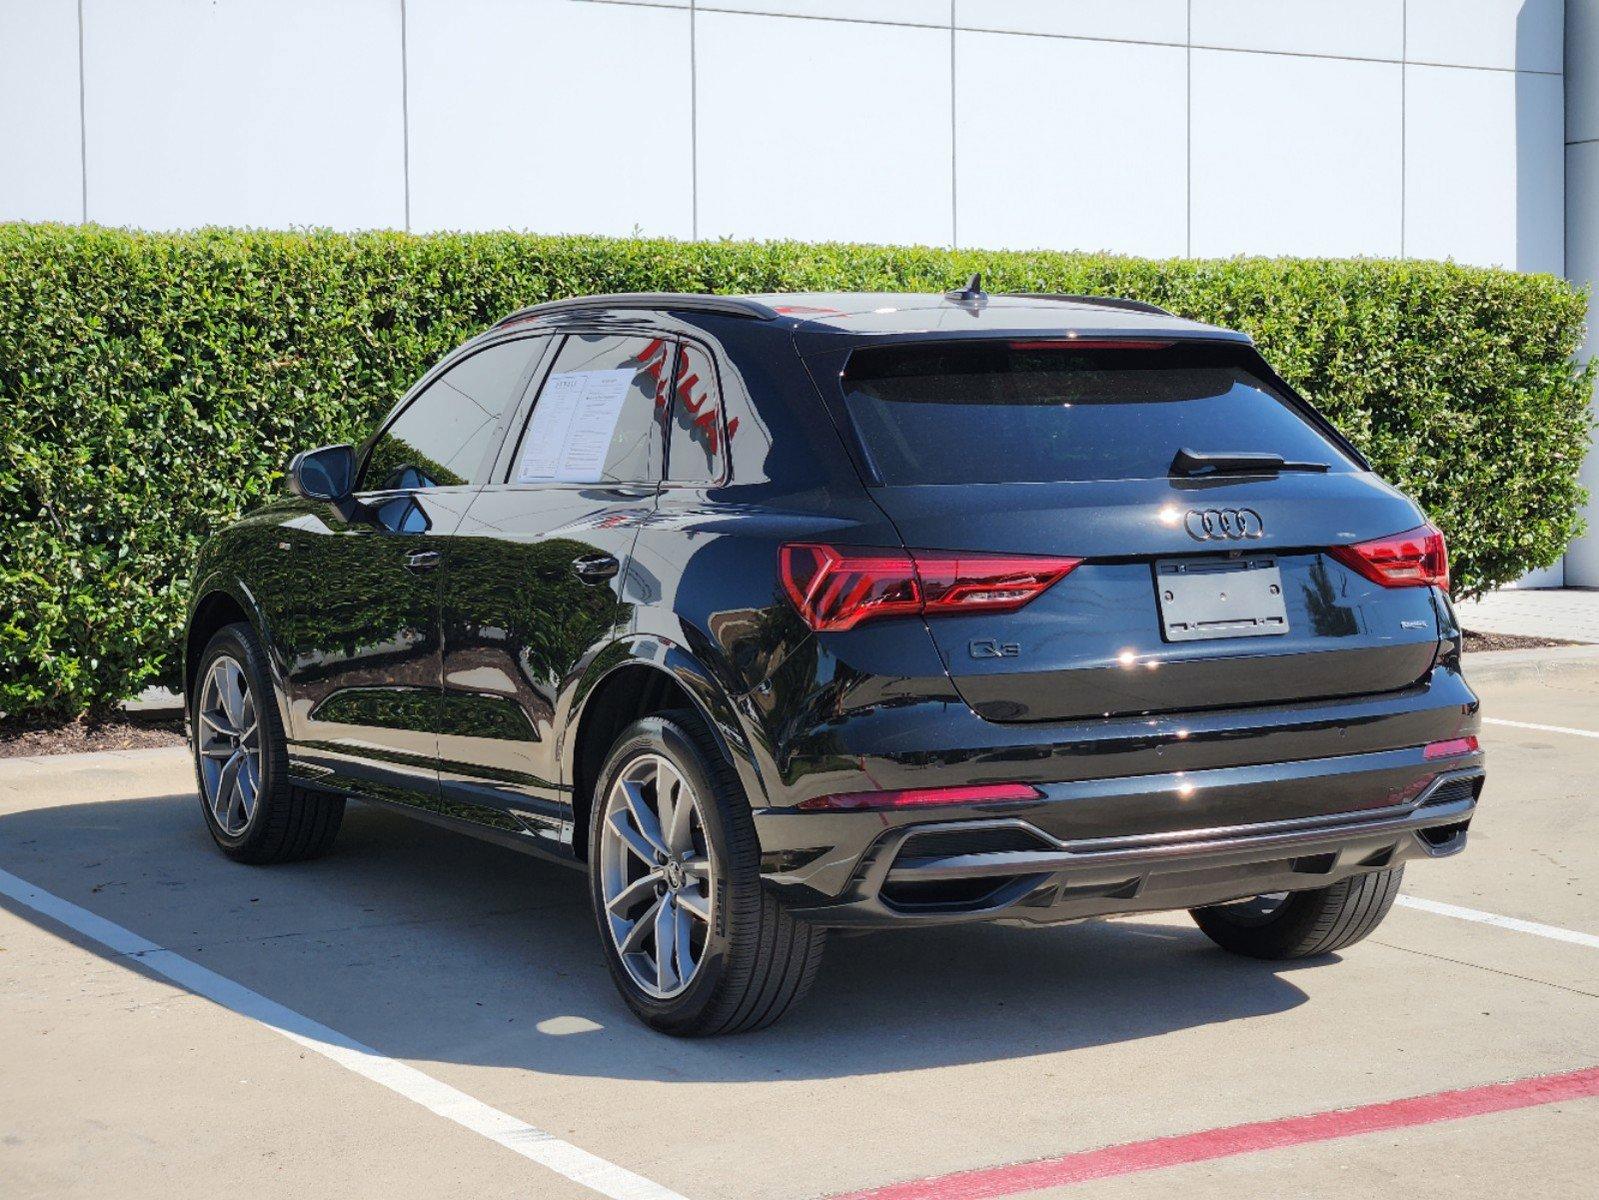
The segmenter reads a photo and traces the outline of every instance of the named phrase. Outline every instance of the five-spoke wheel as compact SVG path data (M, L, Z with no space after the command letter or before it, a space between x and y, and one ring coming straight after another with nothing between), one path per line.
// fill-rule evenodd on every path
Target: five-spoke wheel
M705 840L704 823L693 791L681 774L663 755L645 752L630 760L616 778L606 799L598 866L606 922L619 957L635 983L655 999L670 999L691 984L704 955L712 914L713 868Z
M200 802L208 829L222 852L239 861L258 864L300 860L321 854L331 846L343 819L343 797L306 788L290 780L286 739L266 655L258 634L242 621L216 630L193 666L189 720Z
M760 849L749 802L732 764L708 723L693 711L675 710L641 718L619 731L594 779L586 845L597 931L609 971L629 1008L650 1027L679 1036L700 1036L758 1029L776 1020L802 996L814 978L822 953L823 931L793 917L760 877Z
M244 834L256 809L262 782L260 732L255 700L240 662L226 653L212 660L204 680L196 708L194 734L204 798L221 831L232 838Z

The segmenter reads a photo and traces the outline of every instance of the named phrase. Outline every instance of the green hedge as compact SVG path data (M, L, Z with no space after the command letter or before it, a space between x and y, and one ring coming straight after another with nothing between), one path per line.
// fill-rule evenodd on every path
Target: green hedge
M1150 299L1184 315L1241 329L1445 529L1454 553L1458 592L1474 593L1555 561L1579 526L1577 468L1586 443L1591 376L1572 365L1584 322L1585 296L1560 279L1426 262L1293 260L1155 261L1085 254L1009 253L837 245L709 243L509 235L292 234L217 230L171 236L55 226L0 225L0 713L43 718L103 709L154 682L173 683L189 567L206 533L277 492L289 456L299 448L360 436L427 364L511 308L555 296L629 290L752 292L815 289L943 290L981 269L989 289L1108 293Z

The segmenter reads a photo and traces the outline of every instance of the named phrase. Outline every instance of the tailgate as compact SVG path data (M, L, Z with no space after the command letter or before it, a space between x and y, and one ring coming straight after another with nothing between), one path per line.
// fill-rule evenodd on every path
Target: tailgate
M1019 611L929 617L928 627L962 698L984 717L998 721L1054 720L1294 702L1399 690L1425 677L1439 652L1438 620L1430 587L1384 588L1344 565L1323 548L1406 529L1418 522L1413 505L1368 473L1285 477L1195 489L1165 480L875 488L872 492L911 548L1076 556L1086 561ZM1174 570L1224 605L1243 600L1236 624L1222 622L1186 637L1169 608ZM1247 513L1244 538L1205 537L1204 513ZM1280 607L1257 602L1273 586Z

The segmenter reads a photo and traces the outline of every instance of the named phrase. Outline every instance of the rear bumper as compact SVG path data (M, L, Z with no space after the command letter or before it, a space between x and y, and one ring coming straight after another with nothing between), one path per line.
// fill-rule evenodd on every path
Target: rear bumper
M1046 799L1003 808L936 809L916 814L851 813L759 815L768 879L805 918L833 927L885 927L985 920L1045 924L1111 914L1189 908L1260 894L1325 887L1349 876L1461 851L1485 776L1480 753L1430 764L1418 748L1345 758L1048 786ZM1123 809L1129 828L1146 827L1163 812L1174 826L1185 801L1202 790L1244 790L1270 812L1270 792L1286 797L1308 787L1334 797L1363 797L1357 804L1335 799L1328 812L1205 828L1179 827L1152 832L1060 836L1074 808Z

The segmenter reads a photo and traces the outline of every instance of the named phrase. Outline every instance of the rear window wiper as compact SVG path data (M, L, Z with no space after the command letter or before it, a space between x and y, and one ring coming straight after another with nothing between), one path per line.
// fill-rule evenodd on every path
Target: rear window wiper
M1201 452L1183 448L1178 450L1170 465L1170 473L1175 476L1194 477L1228 474L1271 474L1285 472L1328 472L1331 464L1320 462L1287 460L1278 454L1247 452Z

